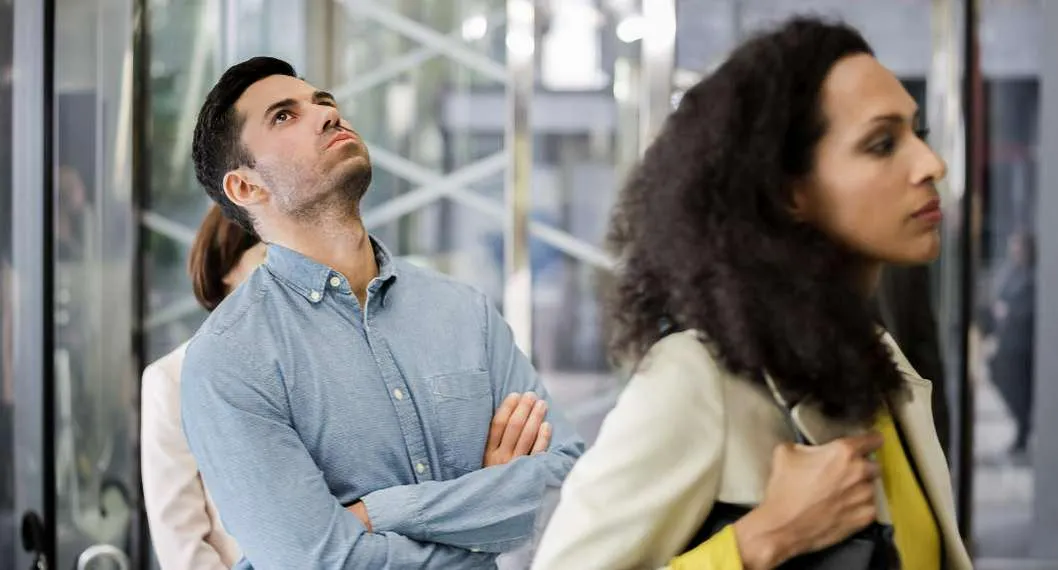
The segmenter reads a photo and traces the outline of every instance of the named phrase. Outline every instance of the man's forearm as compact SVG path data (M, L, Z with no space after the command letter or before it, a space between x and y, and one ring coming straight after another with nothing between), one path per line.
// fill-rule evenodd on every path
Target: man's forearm
M357 546L352 549L345 558L342 568L348 570L400 569L407 568L447 570L453 568L491 568L494 561L494 554L471 552L470 550L442 544L423 542L393 532L375 533L368 532L361 535ZM332 567L327 560L320 560L318 565L311 567Z
M392 531L416 540L437 543L486 552L502 552L513 549L530 537L546 488L559 486L579 453L578 449L561 446L546 453L520 458L508 464L481 469L450 481L432 481L383 489L365 496L362 500L375 531Z

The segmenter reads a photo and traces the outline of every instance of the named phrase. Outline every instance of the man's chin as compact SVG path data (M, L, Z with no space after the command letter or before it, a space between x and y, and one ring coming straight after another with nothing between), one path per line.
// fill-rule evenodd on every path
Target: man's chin
M335 187L338 193L347 201L353 205L358 206L361 199L367 191L370 185L372 178L372 169L370 163L360 163L358 164L350 164L346 171L341 173L340 177L336 181Z

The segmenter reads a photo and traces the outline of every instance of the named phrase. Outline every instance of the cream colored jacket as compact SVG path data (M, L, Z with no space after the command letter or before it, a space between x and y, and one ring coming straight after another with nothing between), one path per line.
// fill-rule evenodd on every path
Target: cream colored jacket
M225 532L215 507L204 487L195 461L190 452L182 429L180 409L180 374L186 343L145 368L143 373L141 399L141 469L145 503L152 540L162 570L226 570L241 558L240 550L232 537Z
M738 504L759 504L763 498L775 445L793 440L793 431L768 389L725 371L693 330L666 336L653 347L604 422L596 442L576 464L564 484L558 506L543 535L533 565L533 570L656 568L664 566L687 544L716 501ZM918 468L924 491L935 511L948 569L969 570L972 564L957 531L949 471L934 428L931 407L931 384L915 372L888 333L884 338L907 382L905 398L894 404L893 417L903 429L905 450ZM793 408L794 423L816 445L863 430L829 421L809 400ZM889 522L884 494L879 499L879 521Z

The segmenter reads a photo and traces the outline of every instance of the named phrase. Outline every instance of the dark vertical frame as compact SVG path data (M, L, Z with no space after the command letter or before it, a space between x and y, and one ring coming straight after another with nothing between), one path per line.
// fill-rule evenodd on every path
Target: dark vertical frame
M970 370L970 346L969 339L974 313L977 254L980 235L983 172L986 148L983 143L984 114L982 73L978 38L978 11L977 0L963 0L963 116L965 132L965 191L960 205L961 222L959 242L960 278L958 383L956 387L958 448L955 487L959 531L965 541L971 543L973 526L974 426L975 421L973 383Z
M139 221L150 208L150 153L149 144L151 131L150 96L150 25L149 0L133 0L133 47L132 146L132 198L137 230L137 246L134 253L133 288L133 313L132 348L137 372L143 370L148 363L148 338L143 326L147 318L148 268L147 246L151 231ZM133 459L132 463L134 471L132 480L136 482L134 515L131 521L129 555L134 568L149 569L152 550L141 481L140 429L141 391L137 383L134 400L136 408L133 414L137 428L132 433Z

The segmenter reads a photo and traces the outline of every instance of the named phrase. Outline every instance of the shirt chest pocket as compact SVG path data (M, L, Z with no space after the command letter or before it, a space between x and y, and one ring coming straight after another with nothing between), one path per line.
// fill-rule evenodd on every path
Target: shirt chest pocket
M424 382L428 389L436 422L435 437L442 464L447 468L456 471L456 476L482 468L484 449L493 412L493 401L489 373L483 370L469 370L425 378Z

